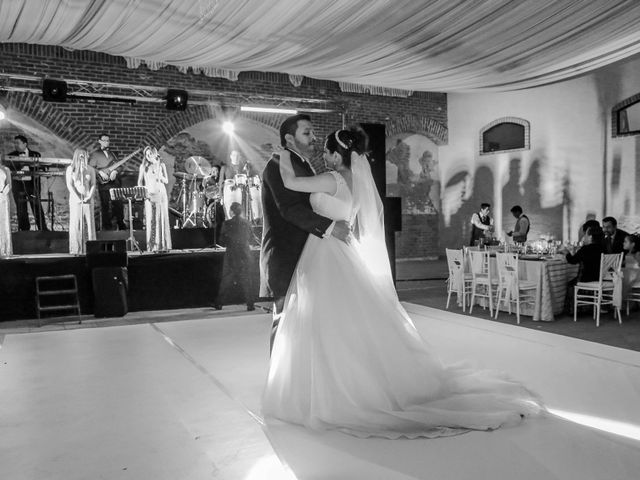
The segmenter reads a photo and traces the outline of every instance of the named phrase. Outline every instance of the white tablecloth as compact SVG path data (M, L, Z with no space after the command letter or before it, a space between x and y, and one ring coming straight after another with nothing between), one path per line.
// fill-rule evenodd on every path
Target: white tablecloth
M555 316L563 311L568 282L578 275L578 266L567 263L565 258L556 258L552 259L532 260L519 259L519 279L538 283L538 296L534 306L527 304L521 304L520 315L531 316L534 321L553 321ZM492 276L498 276L495 258L491 257ZM508 311L508 307L503 303L500 307L500 311ZM477 303L486 305L486 299L478 299Z

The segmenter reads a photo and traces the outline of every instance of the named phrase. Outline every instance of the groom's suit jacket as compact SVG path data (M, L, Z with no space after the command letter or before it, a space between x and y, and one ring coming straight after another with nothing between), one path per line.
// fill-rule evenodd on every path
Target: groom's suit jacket
M263 172L262 183L263 229L260 262L261 281L260 290L260 297L280 297L285 296L297 263L307 239L309 233L321 237L333 221L315 213L311 210L309 193L296 192L285 188L279 169L279 158L272 155ZM292 165L296 176L314 176L313 169L294 152L290 151Z

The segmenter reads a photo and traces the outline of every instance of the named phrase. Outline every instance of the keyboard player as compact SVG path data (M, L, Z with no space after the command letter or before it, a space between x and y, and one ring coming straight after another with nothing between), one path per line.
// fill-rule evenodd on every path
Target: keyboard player
M40 177L33 174L37 167L26 165L20 165L19 162L10 161L6 163L12 172L12 188L14 200L16 204L18 226L19 230L30 230L30 223L27 204L31 205L31 209L36 223L37 229L42 230L48 230L45 219L45 215L41 204L40 191ZM31 159L40 158L41 154L33 150L29 149L27 137L21 135L14 136L14 144L15 150L8 154L9 156L20 157L28 157Z

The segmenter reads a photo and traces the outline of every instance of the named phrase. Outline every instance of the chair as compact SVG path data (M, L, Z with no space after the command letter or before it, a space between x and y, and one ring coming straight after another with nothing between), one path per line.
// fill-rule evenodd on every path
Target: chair
M518 254L512 253L496 253L496 259L498 274L498 295L496 305L495 319L497 319L500 308L500 302L507 303L509 315L511 312L512 303L516 303L516 310L517 324L520 324L520 307L521 303L528 303L534 305L538 296L538 282L524 281L520 280L518 269Z
M464 259L463 250L450 249L446 249L446 254L449 273L449 276L447 280L447 297L446 310L449 306L451 293L455 293L459 299L462 295L462 305L463 313L466 309L466 301L471 292L471 285L472 281L471 274L464 272Z
M489 252L469 249L468 252L470 263L472 279L471 298L471 303L469 312L471 315L476 297L487 298L489 305L490 315L493 316L493 299L494 287L497 288L498 280L492 276L492 270L490 262L490 256Z
M640 282L632 284L625 298L626 302L626 315L629 316L630 308L630 303L633 302L640 303Z
M613 275L620 272L624 253L618 254L601 254L599 280L590 282L578 282L575 287L574 294L574 322L577 322L577 310L579 305L593 305L593 317L596 321L596 326L599 327L601 309L602 305L613 305L613 296L614 290ZM614 317L616 313L621 324L622 320L619 308L614 308Z

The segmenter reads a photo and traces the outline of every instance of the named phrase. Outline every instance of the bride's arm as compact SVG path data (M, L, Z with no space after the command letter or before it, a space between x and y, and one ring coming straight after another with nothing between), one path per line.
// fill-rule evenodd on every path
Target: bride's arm
M302 192L312 193L321 192L328 193L332 195L336 193L337 187L336 179L332 175L328 173L307 177L296 177L291 161L290 153L286 150L277 152L280 158L279 164L280 172L284 185L287 189Z

